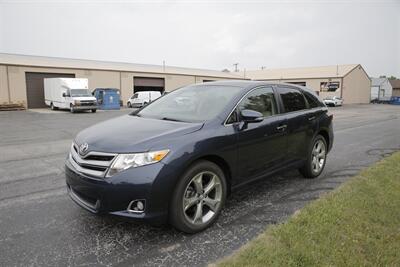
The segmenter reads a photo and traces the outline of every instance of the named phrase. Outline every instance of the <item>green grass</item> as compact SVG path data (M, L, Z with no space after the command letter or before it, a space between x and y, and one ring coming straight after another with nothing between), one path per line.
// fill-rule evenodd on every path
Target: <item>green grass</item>
M285 223L270 227L261 235L230 257L219 262L217 266L400 266L400 153L396 153L362 172L330 193L311 203L292 217Z

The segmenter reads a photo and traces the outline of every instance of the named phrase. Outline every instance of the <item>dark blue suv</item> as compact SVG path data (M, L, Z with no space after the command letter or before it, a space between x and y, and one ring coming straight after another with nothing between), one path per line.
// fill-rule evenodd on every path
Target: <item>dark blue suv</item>
M305 178L316 178L323 170L333 142L332 117L323 103L312 91L295 85L248 81L221 81L184 87L167 94L138 111L94 125L80 132L73 142L66 164L66 179L69 195L80 206L94 213L106 213L159 223L169 222L178 229L188 233L195 233L208 227L217 219L228 195L242 185L285 169L298 168Z

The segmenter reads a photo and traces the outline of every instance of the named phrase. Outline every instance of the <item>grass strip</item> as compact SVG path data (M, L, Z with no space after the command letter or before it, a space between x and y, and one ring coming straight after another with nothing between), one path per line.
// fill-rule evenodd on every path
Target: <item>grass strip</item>
M226 266L400 266L400 151L366 169L333 191L312 202L298 212L286 222L275 226L270 226L265 232L231 256L216 264L221 267Z

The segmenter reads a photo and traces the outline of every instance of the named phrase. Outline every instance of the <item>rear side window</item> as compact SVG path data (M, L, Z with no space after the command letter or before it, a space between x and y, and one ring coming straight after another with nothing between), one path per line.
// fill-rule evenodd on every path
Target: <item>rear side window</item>
M257 111L263 114L264 117L266 117L277 114L276 100L275 102L274 94L272 88L268 87L262 87L253 90L246 96L238 106L239 110L243 110L245 109Z
M279 89L279 93L283 103L286 112L292 112L306 109L306 104L305 99L302 93L298 90L292 88L284 87L280 87Z
M315 96L310 93L306 91L303 92L303 93L308 103L309 108L314 108L318 107L322 105L319 100Z

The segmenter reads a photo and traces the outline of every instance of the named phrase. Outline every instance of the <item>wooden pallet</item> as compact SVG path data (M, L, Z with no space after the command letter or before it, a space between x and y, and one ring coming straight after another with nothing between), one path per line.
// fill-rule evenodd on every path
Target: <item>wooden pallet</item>
M25 107L23 105L19 104L0 104L0 111L12 111L21 110L25 110Z

